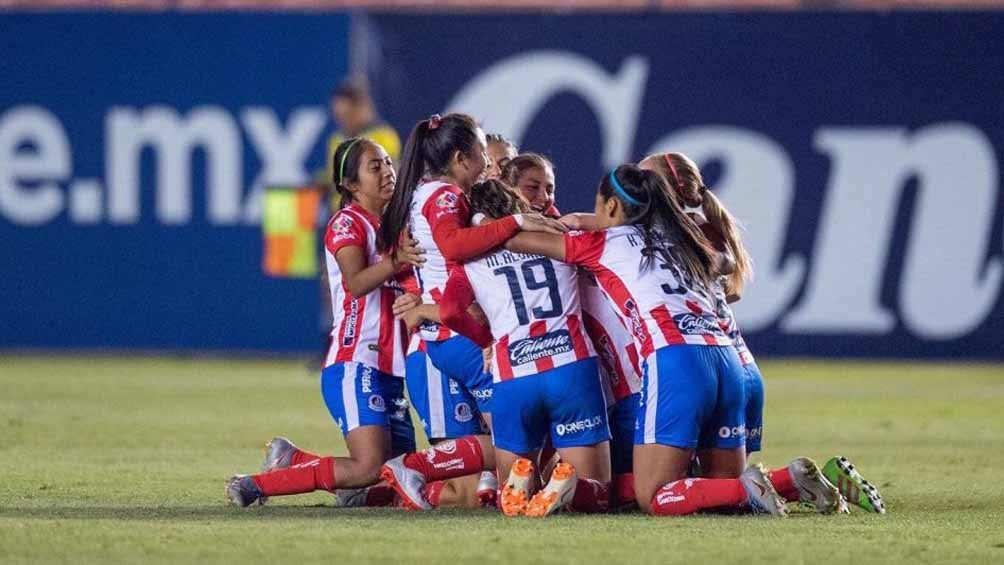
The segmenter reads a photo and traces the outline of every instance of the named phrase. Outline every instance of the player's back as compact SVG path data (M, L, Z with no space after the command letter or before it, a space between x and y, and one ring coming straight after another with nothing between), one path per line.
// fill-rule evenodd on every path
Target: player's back
M496 343L493 370L496 382L537 373L593 356L593 348L586 337L581 312L576 267L541 256L520 254L503 250L491 253L465 264L462 269L490 323Z
M416 187L412 200L410 215L411 236L424 251L425 262L421 268L414 269L421 290L423 303L438 304L445 289L450 266L433 238L433 226L445 214L457 214L463 205L463 195L457 187L438 181L426 181ZM429 341L440 341L456 335L443 325L432 323L422 324L420 332L421 337Z

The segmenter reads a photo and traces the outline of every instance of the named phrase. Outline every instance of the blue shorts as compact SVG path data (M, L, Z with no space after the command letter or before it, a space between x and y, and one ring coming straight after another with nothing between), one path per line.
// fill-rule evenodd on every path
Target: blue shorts
M760 452L763 432L763 412L765 400L765 393L763 380L758 365L754 362L745 366L746 410L746 453Z
M424 351L416 351L408 355L406 362L406 383L411 403L418 414L427 437L431 441L443 439L454 439L469 435L476 435L489 433L483 427L480 413L475 398L455 380L446 376L433 365Z
M516 378L495 384L493 400L499 408L492 416L493 443L496 447L518 454L526 454L541 448L548 433L555 448L590 446L610 439L605 402L596 357L568 364L537 374Z
M386 427L391 433L391 450L394 455L415 451L416 447L414 430L404 392L404 379L383 373L371 367L355 362L340 362L324 368L321 375L321 390L325 404L344 435L361 426L372 425Z
M730 346L687 345L663 346L647 358L644 365L643 387L635 435L635 444L658 444L687 449L702 448L731 449L745 445L745 374L735 349Z
M447 340L436 342L426 342L427 353L433 365L448 377L452 379L475 398L480 412L489 414L492 397L492 374L484 372L484 360L481 349L468 338L461 336L455 336Z
M640 394L636 393L617 401L608 411L611 434L610 450L611 454L612 474L632 473L633 469L633 453L635 428Z

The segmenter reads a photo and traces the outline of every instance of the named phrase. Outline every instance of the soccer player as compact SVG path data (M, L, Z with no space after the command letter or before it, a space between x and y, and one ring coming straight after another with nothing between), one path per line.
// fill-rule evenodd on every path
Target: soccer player
M509 160L503 170L502 179L510 186L516 189L529 203L533 211L538 212L548 217L556 218L561 215L554 203L555 187L555 178L553 165L545 156L535 153L523 153Z
M518 149L513 143L502 135L497 133L486 135L487 143L487 153L489 160L484 173L484 179L496 179L500 177L508 162L518 154Z
M519 234L505 245L513 251L539 254L585 267L594 274L605 295L630 330L646 362L635 436L634 465L636 501L643 511L659 515L691 513L704 508L750 504L756 511L776 515L786 514L785 502L777 495L760 466L745 468L745 401L742 368L729 336L719 327L712 288L716 251L672 198L661 176L624 164L603 177L596 197L595 222L600 231L572 233L561 236L546 234ZM707 479L686 479L686 473L695 450L700 452Z
M728 265L715 287L719 305L719 315L733 342L745 371L747 455L760 451L763 431L764 386L761 373L742 336L729 304L740 300L745 283L752 278L752 261L743 243L735 218L713 193L706 188L700 170L692 160L680 153L663 153L648 156L639 163L640 168L654 171L663 177L677 201L711 241L718 252L728 258L724 263ZM846 458L834 457L820 470L812 459L802 457L794 460L787 467L770 472L769 476L777 491L789 501L812 503L821 513L846 512L846 503L836 495L834 484L839 485L840 494L855 505L872 512L885 513L884 504L878 490L861 476ZM821 473L822 477L817 480L807 478Z
M329 222L324 239L327 267L331 283L333 314L332 341L321 377L321 390L326 406L344 434L350 457L319 456L299 449L282 437L270 443L263 474L234 476L225 487L228 500L239 506L248 506L268 496L297 494L314 491L365 487L377 483L381 466L390 456L415 450L414 433L404 397L404 328L392 313L392 303L403 291L395 282L411 266L420 266L424 260L415 241L405 240L384 257L377 253L378 218L394 191L396 176L392 161L381 146L365 138L352 138L342 143L335 152L336 167L333 180L343 196L343 206Z
M424 303L437 304L445 288L449 270L454 265L498 247L520 230L559 233L565 230L559 222L526 215L513 215L482 226L471 227L466 192L481 178L487 163L485 134L470 116L455 113L444 116L435 115L416 124L407 140L394 193L384 213L379 234L380 249L388 253L394 253L402 233L410 232L424 249L427 261L416 273ZM392 459L384 465L380 475L397 491L406 509L425 510L433 508L422 493L426 483L469 475L496 467L490 437L484 433L439 443L426 451ZM426 323L419 330L431 363L476 399L480 414L490 423L491 375L485 372L482 351L470 340L440 324Z

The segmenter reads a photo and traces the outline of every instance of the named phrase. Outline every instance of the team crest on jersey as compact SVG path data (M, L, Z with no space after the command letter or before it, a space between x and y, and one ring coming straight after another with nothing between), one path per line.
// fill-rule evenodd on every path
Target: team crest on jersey
M352 229L354 225L354 221L349 214L338 214L332 221L331 227L332 229L332 240L336 242L348 238L353 237Z
M719 335L726 335L717 324L715 319L708 317L700 316L688 313L673 315L673 319L681 333L692 335L702 335L706 334Z
M572 344L570 335L567 330L559 330L538 336L533 336L514 342L508 346L509 357L512 365L520 365L544 358L572 351Z
M458 199L457 195L449 191L445 191L436 198L436 206L441 209L448 210L454 210L457 206Z

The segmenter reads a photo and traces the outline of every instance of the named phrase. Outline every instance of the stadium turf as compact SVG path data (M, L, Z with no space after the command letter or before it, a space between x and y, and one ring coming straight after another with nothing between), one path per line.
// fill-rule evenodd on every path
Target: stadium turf
M1004 366L935 364L768 362L762 364L768 390L764 463L777 466L803 453L823 462L830 454L846 454L883 492L890 514L823 517L799 510L786 520L745 517L702 516L670 519L628 515L591 517L566 515L544 520L506 519L485 511L440 511L418 515L391 509L339 510L324 506L330 497L320 494L271 501L270 506L243 510L224 505L223 482L231 473L257 470L265 440L282 433L310 450L344 452L340 434L323 408L315 378L296 362L152 359L0 358L0 562L62 562L83 563L177 561L375 563L623 563L1004 562Z

